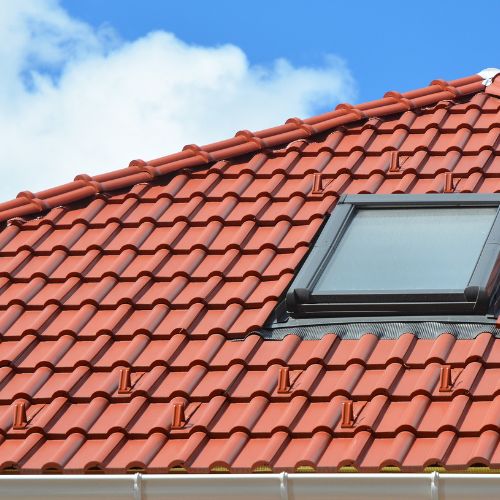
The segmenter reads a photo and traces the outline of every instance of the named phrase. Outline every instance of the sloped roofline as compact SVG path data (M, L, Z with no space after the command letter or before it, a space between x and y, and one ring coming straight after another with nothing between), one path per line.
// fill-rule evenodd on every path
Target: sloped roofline
M148 161L136 159L130 162L129 167L94 176L83 174L77 175L73 181L35 194L29 191L21 191L15 199L0 204L0 222L13 218L37 214L58 206L69 204L101 193L129 187L138 183L150 181L184 168L198 167L275 147L331 130L337 127L368 118L386 116L425 106L433 105L442 100L451 99L476 93L485 90L487 83L484 75L481 73L450 81L434 80L426 87L403 93L389 91L380 99L356 105L342 103L336 106L335 110L303 120L296 118L290 118L282 125L256 132L241 130L232 138L203 146L187 145L180 152Z

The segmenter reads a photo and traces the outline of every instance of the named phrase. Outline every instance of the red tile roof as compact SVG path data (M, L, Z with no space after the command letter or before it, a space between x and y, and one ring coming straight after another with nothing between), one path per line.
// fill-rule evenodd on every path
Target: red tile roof
M166 472L180 467L192 472L222 471L291 470L337 471L345 466L372 472L388 466L414 472L435 464L457 471L478 463L500 469L499 426L500 339L485 331L472 340L459 340L444 331L435 339L421 339L409 332L392 341L367 333L357 340L345 340L333 332L318 340L302 340L295 334L273 342L251 332L262 326L277 304L327 214L342 193L500 192L499 126L500 99L476 76L450 82L437 81L425 88L403 94L389 93L381 100L356 106L341 105L332 113L256 133L241 132L233 139L201 148L189 145L184 152L93 178L81 176L75 182L34 195L28 193L0 206L0 217L8 222L0 237L0 468L9 470L82 472L96 470Z

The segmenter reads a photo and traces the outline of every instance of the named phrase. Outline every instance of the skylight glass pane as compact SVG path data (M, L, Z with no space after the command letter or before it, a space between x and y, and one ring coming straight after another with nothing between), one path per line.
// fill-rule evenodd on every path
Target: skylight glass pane
M480 253L493 222L497 208L414 208L392 209L359 209L315 286L315 292L336 291L366 291L464 289L469 281Z

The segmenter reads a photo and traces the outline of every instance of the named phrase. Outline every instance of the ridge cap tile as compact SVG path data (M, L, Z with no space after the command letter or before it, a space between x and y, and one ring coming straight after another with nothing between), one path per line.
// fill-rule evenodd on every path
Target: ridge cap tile
M42 212L57 206L75 202L103 192L124 188L135 184L147 182L185 168L199 166L222 160L227 160L240 155L262 151L270 145L274 147L308 137L315 133L370 117L377 117L404 111L418 107L425 101L426 105L445 99L478 92L486 88L479 74L449 82L435 80L427 87L403 93L389 92L381 99L356 105L339 104L335 110L303 121L295 118L288 120L285 124L253 133L246 130L237 132L234 138L209 144L205 146L188 145L180 152L149 161L139 160L132 160L128 167L104 174L93 176L82 174L76 175L75 181L33 194L27 190L19 193L15 199L0 204L0 221ZM318 123L314 128L308 122ZM296 137L287 137L294 132ZM416 104L411 100L420 100Z

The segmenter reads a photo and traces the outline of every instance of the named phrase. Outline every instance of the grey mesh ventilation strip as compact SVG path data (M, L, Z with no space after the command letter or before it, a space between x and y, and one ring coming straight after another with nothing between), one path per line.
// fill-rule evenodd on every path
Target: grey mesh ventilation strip
M500 330L494 322L488 323L453 323L428 321L429 322L377 322L337 323L267 328L263 328L254 332L269 340L282 340L286 335L294 334L305 340L318 340L327 334L332 333L343 339L358 339L368 333L376 335L379 339L386 339L395 340L405 333L410 333L421 339L434 339L445 333L450 333L458 339L475 339L480 333L488 332L500 339Z

